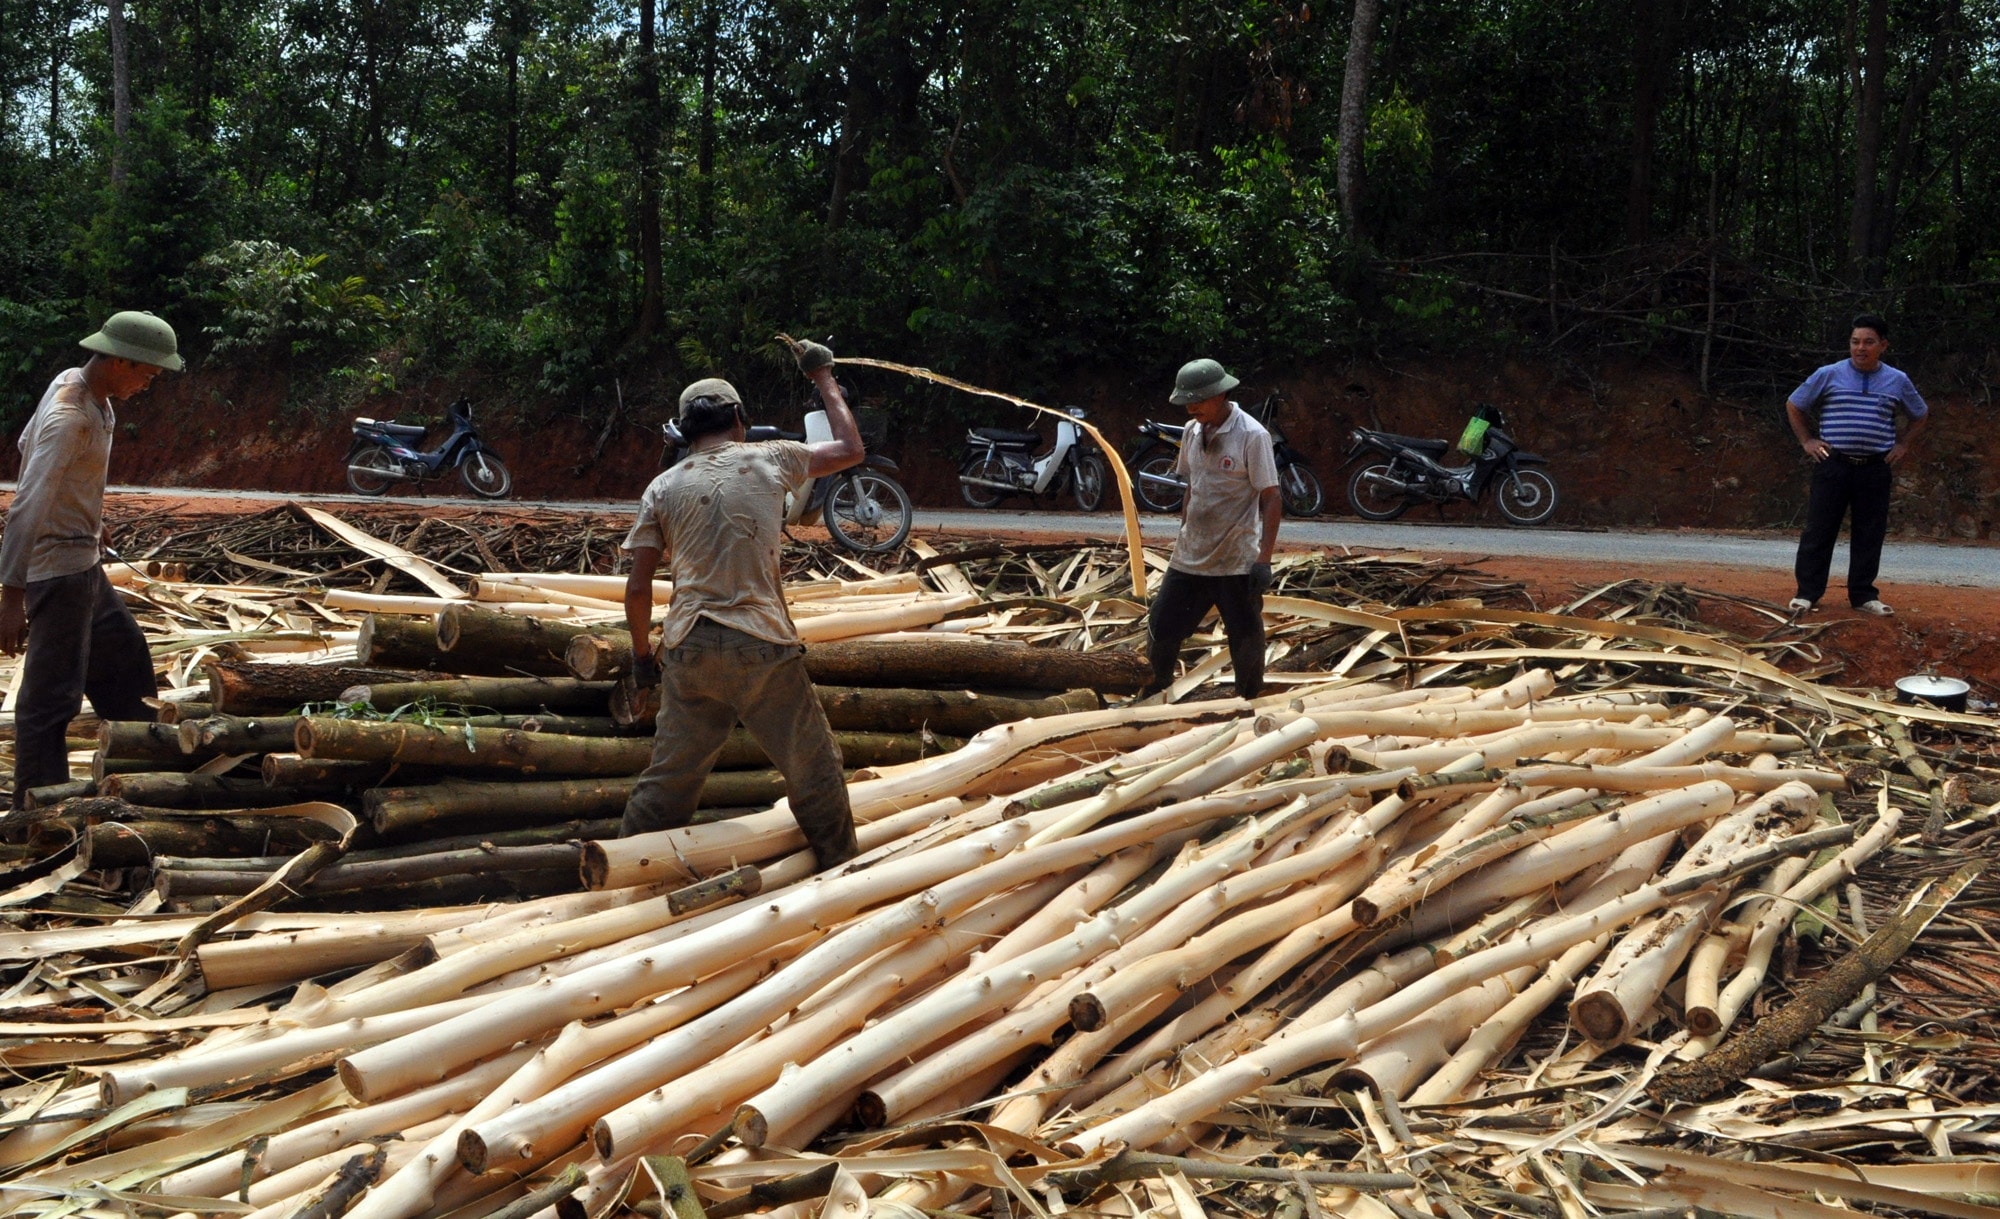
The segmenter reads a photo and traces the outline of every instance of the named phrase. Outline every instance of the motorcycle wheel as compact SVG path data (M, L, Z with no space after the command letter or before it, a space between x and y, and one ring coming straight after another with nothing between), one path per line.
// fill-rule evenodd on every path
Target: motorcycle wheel
M1074 492L1076 501L1080 510L1087 513L1097 512L1102 505L1109 476L1108 468L1103 458L1092 452L1078 461L1074 470Z
M489 499L504 499L511 491L511 473L502 461L492 454L483 452L468 455L459 463L458 472L462 482L474 495Z
M874 470L863 470L843 477L830 489L824 508L824 523L836 543L856 553L881 553L896 549L907 539L913 523L913 510L906 492L895 480Z
M1147 474L1172 477L1177 455L1170 449L1155 446L1143 452L1132 467L1135 497L1144 508L1154 512L1171 513L1179 511L1183 495L1181 490L1169 484L1148 481Z
M1521 526L1538 525L1548 520L1556 510L1559 498L1556 486L1546 474L1534 469L1518 469L1506 475L1497 488L1497 501L1501 513L1510 523Z
M1383 521L1393 520L1403 515L1410 505L1407 495L1384 488L1375 480L1393 478L1392 466L1388 463L1376 463L1359 468L1351 478L1347 490L1350 505L1358 516L1368 520Z
M971 477L1003 482L1009 481L1008 471L1004 463L996 455L988 454L961 467L961 477ZM999 503L1004 493L992 487L972 485L961 481L960 486L962 499L970 507L989 510Z
M402 477L399 464L382 446L368 446L348 457L346 479L348 484L355 493L370 496L384 495L391 485Z
M1295 462L1280 472L1279 481L1285 513L1293 517L1306 518L1318 515L1323 506L1323 488L1315 473L1302 462Z

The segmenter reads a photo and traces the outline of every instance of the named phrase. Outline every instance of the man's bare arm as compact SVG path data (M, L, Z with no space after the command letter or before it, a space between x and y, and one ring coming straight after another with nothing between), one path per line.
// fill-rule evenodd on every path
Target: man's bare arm
M1808 456L1816 463L1825 459L1831 454L1830 446L1814 434L1815 429L1811 418L1794 403L1787 401L1786 410L1789 425Z
M1928 413L1922 416L1914 417L1900 439L1892 448L1887 457L1888 463L1893 466L1901 462L1908 454L1915 441L1927 426L1930 417Z
M856 421L833 374L831 365L808 372L825 406L834 439L809 445L808 476L818 478L859 464L865 456L865 447L859 433Z
M634 659L643 659L650 655L650 634L653 609L653 578L662 558L663 550L651 547L639 547L631 551L632 567L627 580L624 603Z
M1282 498L1278 487L1268 487L1259 491L1259 507L1261 519L1261 529L1258 562L1268 564L1272 559L1282 516Z

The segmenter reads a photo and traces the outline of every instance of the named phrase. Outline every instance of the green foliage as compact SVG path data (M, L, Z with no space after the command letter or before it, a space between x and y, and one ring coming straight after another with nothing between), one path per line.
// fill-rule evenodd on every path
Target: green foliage
M392 316L389 306L357 275L341 276L325 273L326 253L306 255L271 241L234 242L199 259L195 273L215 281L205 295L218 307L222 321L204 331L215 338L211 351L219 358L265 356L277 352L293 359L363 350L380 338Z
M111 136L109 49L100 12L72 0L23 0L0 30L0 413L17 419L75 340L112 308L141 305L171 317L194 357L283 364L303 401L475 375L522 410L587 407L615 376L631 387L724 372L761 405L795 400L798 382L769 339L780 328L1031 393L1051 392L1083 370L1157 377L1200 350L1248 371L1360 351L1616 341L1694 360L1683 327L1705 318L1706 276L1685 273L1712 235L1725 253L1729 332L1758 336L1730 358L1771 361L1815 343L1861 298L1899 314L1899 353L1958 352L1975 368L2000 329L1991 262L2000 246L2000 130L2000 0L1892 5L1879 280L1858 291L1845 247L1855 166L1846 9L1827 0L1386 4L1370 82L1360 243L1339 217L1335 148L1349 11L1284 0L1010 0L1004 4L774 0L661 4L653 60L641 61L634 8L601 0L248 0L236 5L129 5L134 111L123 145ZM1595 291L1633 324L1556 325L1541 305L1560 254L1564 298ZM1633 217L1638 73L1656 55L1662 84ZM640 234L658 220L661 296L648 334ZM963 403L912 390L905 411L966 410ZM657 67L658 103L641 88L641 62Z

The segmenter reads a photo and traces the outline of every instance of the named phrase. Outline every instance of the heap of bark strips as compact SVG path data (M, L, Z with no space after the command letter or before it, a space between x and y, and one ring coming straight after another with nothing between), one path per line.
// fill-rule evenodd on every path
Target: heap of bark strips
M31 1211L91 1181L175 1199L238 1199L273 1219L313 1206L372 1219L515 1208L586 1216L683 1197L727 1213L803 1198L895 1211L1072 1204L1131 1214L1217 1190L1274 1207L1303 1186L1321 1208L1419 1207L1446 1195L1523 1216L1662 1196L1739 1213L1786 1213L1824 1195L1923 1210L1928 1194L1978 1189L1977 1167L1931 1168L1864 1185L1812 1156L1731 1175L1716 1143L1688 1148L1686 1114L1715 1127L1770 1108L1764 1091L1725 1079L1721 1100L1655 1098L1676 1058L1699 1063L1756 1034L1806 907L1830 927L1849 883L1881 884L1873 861L1975 839L1992 819L1955 803L1927 849L1919 766L1946 787L1988 783L1994 724L1792 684L1751 657L1668 651L1627 624L1531 620L1536 647L1493 629L1482 652L1453 645L1482 619L1404 610L1419 658L1384 640L1329 677L1250 704L1225 700L1067 713L987 729L956 752L888 768L851 785L865 855L818 877L782 804L765 814L587 847L589 891L492 908L440 908L364 918L267 912L207 930L190 918L45 928L0 944L9 953L96 955L126 1001L94 1025L44 1023L13 1096L39 1119L0 1140L7 1188ZM1876 905L1862 963L1878 971L1992 892L1958 871ZM1949 1114L1948 1138L1977 1136L1991 1096L1961 1082L1961 1095L1839 1127L1936 1160L1929 1113ZM1896 1079L1829 1082L1830 1095L1906 1096L1939 1074L1921 1063L1937 1040L1898 1040ZM1726 661L1741 684L1721 697L1647 680ZM66 970L41 983L52 1009L91 971ZM1841 984L1890 986L1899 975L1845 966ZM1395 658L1401 681L1355 680L1352 670ZM1619 1173L1583 1172L1579 1155L1618 1163Z

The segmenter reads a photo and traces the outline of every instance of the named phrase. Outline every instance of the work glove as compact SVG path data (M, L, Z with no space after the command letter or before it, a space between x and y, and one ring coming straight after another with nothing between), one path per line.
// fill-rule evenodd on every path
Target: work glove
M835 359L834 354L827 345L808 340L794 343L792 349L795 360L800 371L808 376L820 369L831 366Z
M661 683L662 671L657 655L649 653L646 657L633 659L631 673L635 689L642 691L656 687Z
M1273 580L1271 563L1259 562L1254 564L1249 574L1250 588L1251 594L1262 597L1270 588Z

